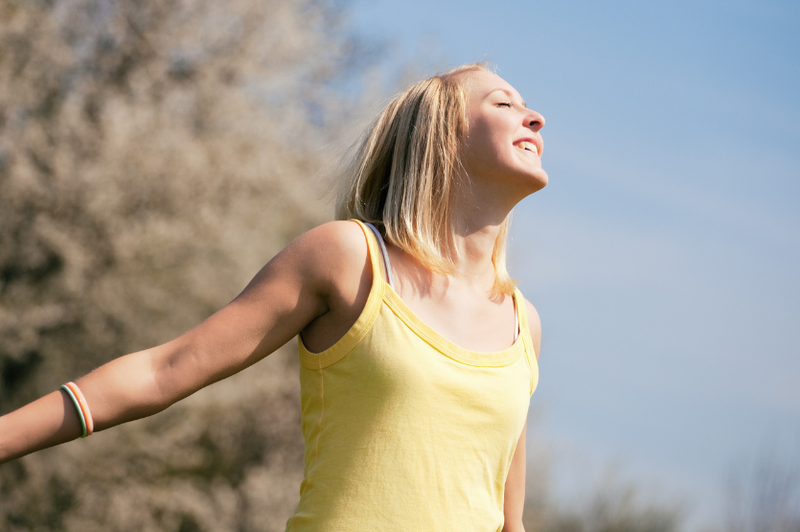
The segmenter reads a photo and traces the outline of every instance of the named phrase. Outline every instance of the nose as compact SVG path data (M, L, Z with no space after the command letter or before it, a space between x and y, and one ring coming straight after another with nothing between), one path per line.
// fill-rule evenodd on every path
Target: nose
M524 122L525 126L530 128L537 133L545 124L545 120L543 116L539 113L535 111L529 109L524 118Z

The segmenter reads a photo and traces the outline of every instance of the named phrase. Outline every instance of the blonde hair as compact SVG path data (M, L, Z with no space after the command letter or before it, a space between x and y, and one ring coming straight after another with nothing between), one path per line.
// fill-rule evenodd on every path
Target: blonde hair
M459 181L464 175L460 154L467 130L466 95L457 74L473 71L491 71L485 63L473 63L458 67L415 84L394 99L382 112L359 144L351 163L347 168L337 202L336 217L340 219L356 219L382 226L388 241L411 255L433 272L445 274L454 272L458 252L455 241L455 225L457 220L453 211ZM511 294L515 286L506 269L506 248L510 215L502 223L493 248L492 260L496 278L492 290L494 295Z

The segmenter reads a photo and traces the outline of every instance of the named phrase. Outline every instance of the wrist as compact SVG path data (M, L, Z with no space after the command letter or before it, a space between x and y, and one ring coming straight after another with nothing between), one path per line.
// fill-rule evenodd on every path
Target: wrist
M502 532L525 532L524 526L521 521L517 521L510 523L505 523L503 527Z

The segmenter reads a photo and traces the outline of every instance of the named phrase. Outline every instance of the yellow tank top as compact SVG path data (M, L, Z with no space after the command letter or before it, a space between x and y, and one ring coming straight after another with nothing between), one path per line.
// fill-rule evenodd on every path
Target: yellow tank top
M521 332L512 346L502 351L489 353L472 352L455 345L421 321L383 279L378 240L360 221L367 240L374 279L366 304L356 322L336 344L319 354L310 353L299 340L302 423L305 446L305 468L298 508L287 524L287 532L422 531L494 532L502 530L504 486L510 464L526 418L530 397L538 381L538 369L526 318L525 303L518 290L514 294Z

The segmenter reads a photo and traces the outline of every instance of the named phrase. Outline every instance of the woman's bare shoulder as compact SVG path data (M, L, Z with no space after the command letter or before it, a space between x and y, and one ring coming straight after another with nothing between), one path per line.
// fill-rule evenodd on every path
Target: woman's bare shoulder
M360 277L369 253L364 233L359 225L351 221L332 221L313 228L296 239L285 251L291 253L296 251L301 257L300 266L310 272L315 278L335 284L348 281L351 276Z
M314 228L305 233L302 237L314 242L318 246L332 251L335 247L342 250L355 251L361 250L365 255L367 251L367 247L364 233L359 224L349 220L338 220L325 223Z
M373 279L368 247L364 232L357 223L345 221L337 221L324 224L309 231L296 240L307 252L303 260L312 264L308 267L314 270L312 277L317 288L316 293L324 303L324 312L320 313L302 329L304 345L313 352L320 352L335 344L355 322L362 311L369 295Z
M332 221L313 228L299 237L297 241L311 254L323 261L332 265L351 262L361 264L368 253L368 249L363 230L357 223L350 221Z

